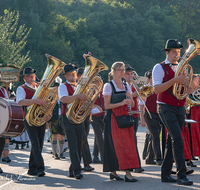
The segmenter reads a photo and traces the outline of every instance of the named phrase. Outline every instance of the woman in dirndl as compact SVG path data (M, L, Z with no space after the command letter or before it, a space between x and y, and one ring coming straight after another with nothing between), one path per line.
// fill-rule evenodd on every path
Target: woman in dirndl
M133 177L130 172L134 169L139 168L139 163L136 150L134 132L134 122L132 127L126 128L119 128L115 117L123 115L128 115L128 105L134 106L134 102L132 98L131 87L126 83L121 82L125 72L125 66L123 62L115 62L112 66L109 75L109 81L111 82L105 84L103 90L104 101L107 112L105 123L104 139L103 170L105 172L110 172L110 179L122 180L124 179L118 176L117 171L122 170L126 172L125 179L126 182L134 182L139 181Z

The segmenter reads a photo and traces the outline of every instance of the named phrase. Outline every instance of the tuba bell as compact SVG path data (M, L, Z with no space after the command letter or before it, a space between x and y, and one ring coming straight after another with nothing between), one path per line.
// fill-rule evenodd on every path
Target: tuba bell
M175 77L180 76L180 75L184 76L188 76L189 78L189 82L186 84L175 83L173 86L173 91L174 97L175 95L177 99L180 100L184 99L187 95L187 90L191 85L193 73L193 69L192 69L191 65L188 64L189 61L197 55L200 55L200 43L197 41L193 39L188 39L187 42L188 46L189 46L185 53L181 59L178 65L176 70L174 78Z
M67 107L66 117L68 118L71 123L79 124L82 123L89 114L91 108L95 102L103 86L103 82L101 78L97 76L96 76L100 71L104 70L108 70L108 68L104 63L93 57L89 55L84 54L83 56L85 59L85 67L83 75L78 84L74 93L74 95L79 94L84 94L86 95L88 100L84 103L79 99L74 101L70 104ZM97 86L91 83L95 80L99 80L99 86Z
M65 63L58 59L50 55L46 54L45 55L47 58L48 62L47 67L40 82L40 84L38 88L35 92L32 99L41 99L45 101L46 105L45 106L34 104L28 107L27 110L26 118L27 122L30 126L36 126L38 127L42 125L46 122L46 117L51 113L55 106L58 100L58 92L56 88L54 87L50 88L51 84L53 83L55 79L63 70Z

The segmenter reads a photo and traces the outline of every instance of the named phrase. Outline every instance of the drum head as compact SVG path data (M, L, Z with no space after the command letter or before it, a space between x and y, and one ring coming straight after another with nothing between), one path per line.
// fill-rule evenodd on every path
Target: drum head
M0 135L4 132L7 126L9 119L9 109L6 101L2 98L0 98Z

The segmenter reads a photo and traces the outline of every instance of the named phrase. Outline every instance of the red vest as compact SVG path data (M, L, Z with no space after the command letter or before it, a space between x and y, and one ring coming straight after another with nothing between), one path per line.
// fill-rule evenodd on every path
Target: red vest
M104 109L101 104L100 101L101 99L101 101L104 107L104 100L103 95L101 90L100 95L101 96L98 98L97 99L94 104L94 105L98 105L99 106L104 110ZM106 114L104 113L106 112L103 112L98 114L92 115L95 116L100 117ZM98 99L100 98L100 100Z
M5 90L3 89L5 88L0 87L1 91L0 89L0 97L5 98L5 94L4 96L5 93ZM4 92L3 94L2 92L3 92Z
M133 101L135 102L135 105L132 109L132 111L138 111L138 106L137 97L133 97ZM133 86L132 84L131 87L133 93L136 91L134 87ZM135 118L139 116L139 113L135 114L133 114L134 119Z
M157 99L160 103L161 102L174 106L179 107L184 106L186 99L185 97L183 100L179 100L172 94L173 90L173 86L171 86L168 90L172 91L171 92L171 93L168 91L167 90L159 94L158 93ZM168 81L173 78L175 74L173 70L171 68L169 64L164 64L164 65L166 69L166 72L165 70L162 64L161 65L164 71L165 75L163 79L163 83L167 82ZM168 74L166 73L167 70Z
M66 85L69 96L72 96L75 90L73 88L70 84L66 83L63 83ZM61 102L61 113L62 115L66 115L66 110L67 104L65 104Z
M33 96L35 92L35 90L30 88L25 84L24 83L21 87L23 88L26 94L25 99L32 99ZM26 110L27 106L22 106L22 113L24 117L26 114Z
M25 84L21 86L24 90L26 94L25 100L26 99L32 99L33 96L35 92L34 88L33 90L30 88Z
M157 98L157 94L154 93L148 97L147 98L145 104L149 111L153 113L157 113L157 103L156 102ZM146 107L145 110L146 112Z

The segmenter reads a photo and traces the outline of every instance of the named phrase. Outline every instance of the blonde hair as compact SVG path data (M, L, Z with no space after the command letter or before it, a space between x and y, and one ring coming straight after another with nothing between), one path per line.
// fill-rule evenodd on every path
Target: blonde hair
M114 63L113 63L111 67L111 71L108 75L108 81L109 81L113 80L114 76L114 73L113 73L116 69L121 67L123 65L124 66L126 65L122 62L116 62Z

